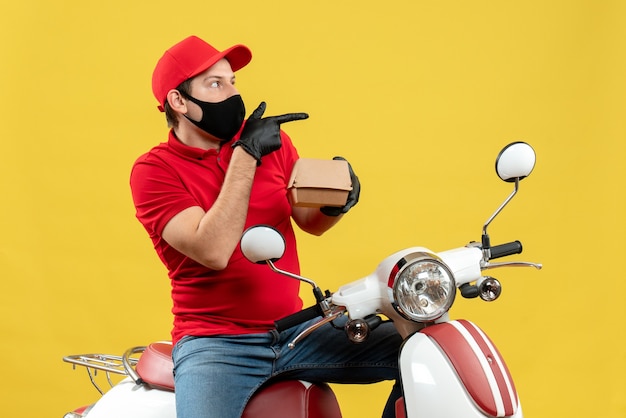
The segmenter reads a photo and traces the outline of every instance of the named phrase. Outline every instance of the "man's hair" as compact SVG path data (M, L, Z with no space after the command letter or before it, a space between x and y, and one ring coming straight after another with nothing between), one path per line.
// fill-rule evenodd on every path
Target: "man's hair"
M163 106L168 126L168 127L173 128L178 127L178 114L172 109L167 100L166 100ZM179 91L184 95L189 95L191 88L191 80L193 79L188 79L180 84L180 85L175 88Z

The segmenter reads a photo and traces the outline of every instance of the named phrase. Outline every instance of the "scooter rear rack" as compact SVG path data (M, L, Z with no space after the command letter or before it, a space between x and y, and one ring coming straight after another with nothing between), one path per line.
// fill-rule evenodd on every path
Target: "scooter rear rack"
M100 394L103 394L104 392L95 381L98 371L104 371L108 383L110 387L115 386L111 379L111 374L115 374L128 376L129 374L123 362L126 361L132 366L137 365L138 359L130 357L126 358L120 356L105 354L80 354L78 355L71 355L63 357L63 361L72 364L74 369L78 366L85 367L92 385L97 389Z

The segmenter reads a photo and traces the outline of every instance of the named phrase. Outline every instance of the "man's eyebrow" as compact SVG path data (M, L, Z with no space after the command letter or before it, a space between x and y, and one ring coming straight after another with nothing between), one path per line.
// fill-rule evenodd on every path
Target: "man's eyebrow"
M224 75L214 74L210 74L212 75L208 75L202 79L205 81L211 80L213 79L222 80L226 79L227 80L235 81L236 77L235 75L229 76L231 75Z

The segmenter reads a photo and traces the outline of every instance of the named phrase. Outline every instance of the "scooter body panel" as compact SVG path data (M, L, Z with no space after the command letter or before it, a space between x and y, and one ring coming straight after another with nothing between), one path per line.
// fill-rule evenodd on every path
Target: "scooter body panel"
M137 385L130 378L126 378L112 388L102 396L85 417L90 418L135 418L139 417L144 418L176 418L175 401L175 396L173 392L149 388L144 385Z
M509 417L522 418L522 412L515 388L503 360L491 342L475 325L468 321L451 321L428 327L414 334L403 343L400 356L400 367L406 410L408 418L461 416L466 417Z

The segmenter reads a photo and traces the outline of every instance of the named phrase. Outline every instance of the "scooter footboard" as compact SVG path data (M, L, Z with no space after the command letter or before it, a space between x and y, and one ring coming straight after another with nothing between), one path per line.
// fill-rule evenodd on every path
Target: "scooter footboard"
M413 335L404 342L400 356L400 368L405 397L406 412L409 418L424 417L448 417L452 416L475 417L521 417L522 413L516 390L506 364L489 338L475 325L468 321L460 320L430 326Z

